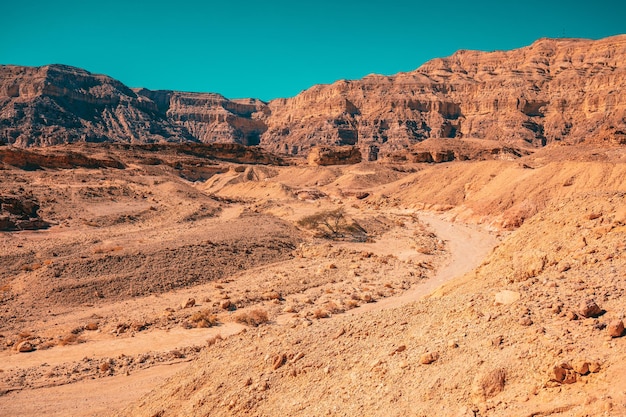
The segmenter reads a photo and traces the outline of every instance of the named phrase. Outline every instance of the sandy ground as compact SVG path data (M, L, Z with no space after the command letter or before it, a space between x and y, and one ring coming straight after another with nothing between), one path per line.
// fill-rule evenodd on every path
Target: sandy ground
M0 170L2 195L34 196L41 204L40 215L53 225L47 230L0 234L0 409L3 415L347 415L531 415L626 415L626 394L620 390L620 362L624 355L623 339L606 336L610 322L624 318L623 295L626 171L620 155L614 162L590 161L583 152L553 161L540 153L523 158L525 162L489 161L398 167L368 163L343 167L275 167L228 164L213 167L208 181L191 182L169 166L147 166L126 161L128 169ZM319 237L325 229L306 226L305 217L342 208L342 234L332 239ZM582 318L579 304L593 298L605 311L598 317ZM574 384L550 380L551 370L563 362ZM570 365L580 360L599 365L600 371L575 374ZM489 388L489 372L505 375L503 387ZM424 368L422 356L432 353L435 365ZM493 302L497 294L509 295L513 301ZM23 354L17 351L26 342L35 350ZM186 177L200 164L189 160Z

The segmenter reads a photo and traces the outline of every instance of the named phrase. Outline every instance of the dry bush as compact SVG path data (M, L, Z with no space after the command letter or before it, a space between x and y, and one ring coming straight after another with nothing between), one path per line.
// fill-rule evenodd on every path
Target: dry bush
M84 328L85 330L92 331L98 330L99 326L98 322L89 322Z
M317 319L326 318L330 317L330 313L326 310L321 308L319 308L313 311L313 317Z
M324 309L326 310L331 314L335 314L344 313L345 309L343 308L335 302L334 301L330 301L326 303L325 302Z
M83 342L84 340L77 335L72 333L62 338L58 343L59 346L73 345L78 344Z
M367 231L357 223L353 221L351 222L347 219L343 207L335 210L325 210L303 218L298 221L298 225L310 230L314 230L319 237L330 239L342 239L347 238L358 241L363 241L367 240Z
M195 313L190 317L190 321L194 323L198 328L207 328L212 327L218 324L217 316L213 314L210 310L206 309L208 310L203 310Z
M56 342L55 342L51 340L42 343L37 346L37 349L40 350L46 350L56 346Z
M244 324L255 327L259 326L261 324L266 323L270 320L266 311L261 309L255 309L248 311L243 311L238 313L233 317L236 322Z
M109 247L97 247L93 249L93 253L96 254L101 254L115 252L121 251L124 248L121 246L116 246L112 247L108 246Z
M218 342L219 340L223 340L221 334L217 334L217 335L210 337L207 340L207 344L208 346L212 346Z

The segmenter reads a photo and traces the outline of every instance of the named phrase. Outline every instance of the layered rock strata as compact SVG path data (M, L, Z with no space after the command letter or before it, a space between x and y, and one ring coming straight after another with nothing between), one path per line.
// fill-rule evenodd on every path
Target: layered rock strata
M341 80L329 85L317 85L291 98L277 99L267 103L254 99L229 100L218 94L132 89L109 77L62 65L35 68L11 66L0 66L0 142L21 146L46 145L73 142L124 142L131 143L176 142L222 142L261 146L273 152L305 156L313 146L356 146L366 160L376 160L379 154L407 149L429 138L486 139L517 147L540 147L553 142L576 143L587 141L624 145L626 140L626 34L595 41L576 39L542 39L525 48L495 52L459 51L450 57L432 60L414 71L391 76L373 75L354 81Z

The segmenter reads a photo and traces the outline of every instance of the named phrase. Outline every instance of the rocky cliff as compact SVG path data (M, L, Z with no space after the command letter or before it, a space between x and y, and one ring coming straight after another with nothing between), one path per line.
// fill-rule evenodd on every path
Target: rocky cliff
M146 143L166 141L225 142L262 146L274 152L305 155L315 145L350 145L360 149L364 159L375 160L380 152L389 153L409 148L429 138L486 139L520 147L540 147L552 142L576 143L586 141L626 144L626 34L596 41L575 39L542 39L528 47L515 50L490 52L460 51L449 57L430 61L414 71L393 76L371 75L356 81L339 81L330 85L317 85L292 98L274 100L268 103L253 99L229 100L217 94L131 89L111 78L70 67L55 65L37 68L0 66L0 142L22 146L101 141Z
M339 144L356 145L372 160L380 150L391 151L405 148L429 138L471 138L495 140L517 145L537 147L556 141L575 143L587 140L606 140L626 144L626 52L626 35L596 41L572 39L542 39L528 47L506 52L459 51L450 57L431 61L414 71L390 76L371 75L357 81L339 81L331 85L318 85L290 99L275 100L269 103L271 115L267 120L268 130L262 137L262 144L274 150L296 153L317 144Z
M22 147L77 142L124 142L128 143L177 142L233 142L249 145L258 144L260 135L265 129L265 125L251 116L266 106L258 100L246 100L230 101L217 94L188 93L167 91L134 90L107 76L92 74L81 69L60 65L51 65L37 68L12 66L0 66L0 141Z

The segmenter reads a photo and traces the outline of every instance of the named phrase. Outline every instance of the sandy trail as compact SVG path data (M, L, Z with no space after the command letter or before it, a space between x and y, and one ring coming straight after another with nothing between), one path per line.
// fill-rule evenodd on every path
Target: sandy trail
M370 311L378 311L398 307L417 300L431 293L446 282L463 275L475 269L497 244L498 240L494 235L477 226L453 223L433 214L424 212L419 214L420 220L426 222L439 238L447 242L448 248L450 254L445 264L440 267L432 278L425 280L409 290L398 296L384 298L374 303L366 304L347 312L347 314L360 314Z
M174 364L169 366L159 366L137 371L129 375L122 375L95 381L86 381L65 385L12 392L0 398L0 410L8 415L35 415L44 413L50 416L72 415L79 416L107 415L107 402L114 398L116 407L136 400L182 368L185 364ZM499 241L495 236L480 227L454 223L432 213L419 213L420 220L426 222L439 238L447 242L450 255L434 276L400 295L386 298L348 311L352 315L398 307L417 300L431 292L443 284L476 268ZM21 354L4 357L2 366L6 369L16 367L23 368L44 363L51 365L83 358L113 356L120 353L133 354L150 351L161 351L187 346L203 344L211 334L218 333L224 337L239 333L244 326L229 321L216 328L199 330L173 329L169 331L155 331L139 334L132 338L95 341L81 345L61 347L45 351L36 351L27 355ZM281 315L276 320L276 324L286 323L288 315ZM50 398L58 398L58 402L50 405ZM133 386L132 391L124 388ZM225 213L227 217L234 213Z

